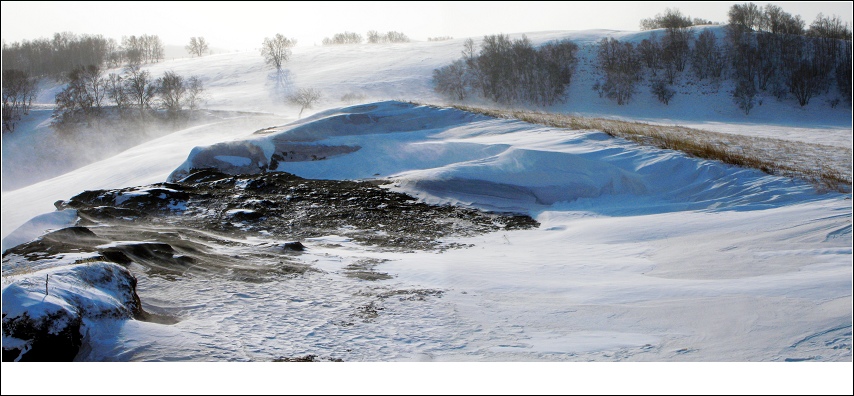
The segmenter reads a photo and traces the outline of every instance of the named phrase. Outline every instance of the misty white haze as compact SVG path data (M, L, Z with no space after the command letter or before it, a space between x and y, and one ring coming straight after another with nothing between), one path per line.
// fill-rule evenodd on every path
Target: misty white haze
M156 392L381 393L788 393L844 393L851 387L852 213L850 189L819 188L802 178L775 175L616 138L596 129L561 128L475 114L449 107L454 101L434 90L433 72L460 58L467 37L479 46L485 35L509 34L511 39L528 38L535 47L565 38L577 44L579 63L563 102L521 109L559 114L693 128L745 141L783 161L852 176L852 110L831 88L805 106L764 93L748 115L732 102L733 82L678 80L674 100L666 106L643 84L629 104L620 106L590 88L599 83L595 46L605 37L636 44L662 31L640 31L639 22L674 7L687 16L726 24L730 2L1 2L3 44L51 36L58 32L121 37L154 33L168 46L165 60L141 66L156 79L168 72L200 77L205 85L204 115L187 123L130 124L120 133L95 124L65 136L50 127L56 97L66 82L42 79L33 109L3 141L2 239L4 304L42 307L47 273L55 288L75 291L96 304L110 305L118 292L89 288L63 272L65 267L96 271L102 258L92 253L71 253L41 261L28 273L26 258L5 252L80 221L76 211L54 206L86 190L125 189L104 206L151 195L149 184L180 181L195 169L216 168L226 173L258 168L321 180L366 180L424 203L530 215L539 227L443 238L440 242L466 247L437 252L383 249L358 240L359 231L349 224L322 236L302 239L307 251L286 257L318 271L255 283L195 275L162 278L133 262L129 266L145 309L181 317L178 323L86 318L86 345L71 364L3 363L3 392L124 392L137 388ZM225 257L242 257L292 241L254 230L252 222L232 221L243 234L209 249ZM810 25L818 13L853 20L851 2L773 2ZM402 31L412 42L323 46L320 41L339 32ZM278 75L259 53L261 41L278 33L299 41ZM299 88L314 88L323 95L306 110L286 100ZM369 281L348 276L353 267L369 262L387 279ZM192 37L205 37L213 52L193 58L183 50ZM312 365L273 363L277 358L314 355L323 361ZM187 201L170 201L170 213L189 214ZM484 98L466 98L465 105L490 107ZM288 150L304 160L272 161ZM117 239L98 247L149 242ZM248 183L237 183L233 194L240 201ZM229 207L220 218L252 212ZM448 230L466 226L463 220L447 219ZM228 364L140 364L172 361ZM424 295L394 294L403 290L427 291ZM724 25L708 29L723 39Z
M297 39L301 46L320 45L323 38L339 32L349 31L364 35L368 30L405 32L412 40L424 41L431 37L449 36L461 38L503 33L601 29L630 31L639 29L639 18L651 17L669 7L678 9L685 15L726 23L728 8L741 2L500 2L493 3L467 2L210 2L202 4L195 2L29 2L3 1L2 6L2 37L6 43L51 36L57 32L69 31L79 34L100 34L120 41L122 36L156 34L168 45L185 45L193 35L206 37L212 47L220 51L241 51L258 49L263 38L280 33ZM800 15L808 25L818 13L839 16L843 21L852 22L852 8L849 2L786 2L784 9L794 15ZM754 2L761 7L769 2Z

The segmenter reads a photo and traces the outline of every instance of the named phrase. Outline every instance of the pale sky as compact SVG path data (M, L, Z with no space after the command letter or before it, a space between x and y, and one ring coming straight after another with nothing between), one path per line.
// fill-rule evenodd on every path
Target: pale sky
M98 34L119 40L125 35L157 34L166 45L186 45L192 36L204 36L212 47L227 50L249 50L258 48L265 37L271 37L278 33L298 39L299 45L320 45L322 39L347 30L364 35L369 30L402 32L414 40L425 41L428 37L451 36L455 38L478 37L489 34L565 30L607 29L638 31L640 19L652 17L668 8L678 8L684 15L725 23L730 5L743 2L291 2L94 2L76 1L72 2L2 1L2 39L7 43L52 36L56 32L69 31L79 34ZM819 12L840 17L849 24L853 19L851 2L772 2L792 14L801 16L808 26ZM761 7L768 2L753 2Z

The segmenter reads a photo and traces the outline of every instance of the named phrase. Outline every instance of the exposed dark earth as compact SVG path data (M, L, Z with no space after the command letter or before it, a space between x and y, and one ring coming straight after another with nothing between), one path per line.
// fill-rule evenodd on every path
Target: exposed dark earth
M354 242L381 251L441 251L468 246L442 241L445 237L470 236L493 231L534 228L540 225L529 216L486 212L453 206L428 205L404 194L390 191L371 181L341 181L304 179L288 173L268 173L252 175L229 175L210 169L194 170L180 182L108 190L86 191L67 200L55 202L56 209L76 209L80 220L76 226L54 231L36 240L8 250L3 254L4 268L15 268L7 263L12 259L33 262L47 260L68 253L89 253L88 260L115 263L122 267L141 266L148 276L158 276L170 281L186 276L215 276L237 281L259 283L284 276L295 277L316 269L294 258L313 246L305 239L330 235L345 236ZM438 290L392 290L376 295L341 326L373 321L382 309L382 301L391 297L415 301L443 294ZM342 268L345 276L366 281L391 279L392 275L374 270L383 260L364 259ZM143 310L135 291L136 282L128 271L132 308L117 317L168 323L178 320ZM45 338L25 320L3 317L4 332L25 340ZM39 360L70 360L80 345L80 339L62 334L72 345L60 356L28 353L29 358ZM4 351L4 360L13 360L20 351ZM285 361L318 361L301 357L281 359ZM66 332L73 334L79 327L79 318L75 318L74 327ZM59 342L52 336L49 343Z

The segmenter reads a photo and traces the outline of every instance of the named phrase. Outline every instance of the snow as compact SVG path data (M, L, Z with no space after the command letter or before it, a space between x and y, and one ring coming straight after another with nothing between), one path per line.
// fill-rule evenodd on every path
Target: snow
M63 228L74 225L77 220L77 214L76 210L70 209L45 213L32 218L3 238L2 243L2 249L4 253L7 248L16 246L30 241L40 236L46 232Z
M200 74L211 96L209 108L274 113L236 118L182 130L43 182L3 193L3 249L38 236L44 230L72 222L73 213L32 218L53 210L53 202L90 189L127 187L180 179L192 166L249 167L269 166L273 154L293 151L299 160L279 161L276 170L321 179L377 179L424 202L528 213L541 223L540 228L445 240L474 246L442 252L390 253L354 243L343 228L338 234L305 240L306 250L296 258L320 271L259 284L200 277L167 280L135 270L143 305L182 318L176 325L110 320L89 321L89 349L78 358L93 361L261 361L308 354L354 361L695 361L716 362L851 361L852 285L851 194L819 192L807 183L637 145L594 131L571 131L475 115L452 109L411 105L394 99L442 103L429 84L432 70L458 58L464 39L375 46L296 47L286 69L294 87L319 87L325 94L318 111L292 123L298 110L281 104L281 92L257 53L236 53L170 61L145 67L156 76L168 69L184 75ZM820 97L805 108L768 98L747 117L732 105L726 86L682 84L671 106L661 105L643 88L628 106L617 106L592 92L591 49L582 46L579 72L569 91L569 101L544 110L624 119L851 148L851 109L826 107ZM638 41L650 32L585 31L528 33L534 44L566 37L588 45L608 35ZM376 270L393 276L375 283L347 277L345 268L362 260L376 260ZM224 255L237 255L268 243L284 243L261 235L216 249ZM420 300L382 294L423 289L442 292ZM338 99L347 92L363 93L371 103L348 106ZM368 322L352 315L370 304L384 308ZM18 158L4 149L4 167ZM185 211L185 202L170 206Z
M161 191L178 192L172 189L159 187L160 188L135 188L118 194L115 199L115 205L120 205L130 199L135 198L151 195L152 192L156 192L160 193L156 196L160 199L165 199L166 195Z
M37 324L47 322L47 330L49 334L59 334L72 324L70 320L82 320L81 335L85 336L92 326L90 321L109 317L126 319L131 317L130 308L127 304L133 301L130 286L131 276L122 266L105 262L92 262L74 265L75 261L68 260L61 266L28 272L7 277L7 268L4 268L4 277L2 289L4 332L3 337L3 348L24 346L25 354L32 347L31 340L23 340L13 337L6 333L7 321L13 321L26 315L29 321Z
M214 158L220 161L226 162L234 166L239 167L244 167L250 165L252 161L249 158L237 156L227 156L221 155L223 156L215 156Z
M265 115L246 115L186 129L148 142L127 150L111 158L82 167L54 178L2 194L2 234L4 238L17 228L33 217L54 210L53 202L68 199L86 190L128 187L163 182L169 174L182 162L193 147L236 138L248 135L257 129L286 121L285 117ZM10 163L15 163L15 158L9 158ZM7 159L4 153L4 166ZM4 249L10 247L4 244Z
M126 309L124 305L129 292L121 282L122 278L115 276L104 277L104 273L123 272L122 267L112 263L95 261L84 264L76 264L71 260L67 260L65 265L36 271L20 275L13 279L4 280L3 298L4 316L14 317L19 316L26 310L33 318L43 316L47 309L56 306L71 311L80 311L87 315L97 316L98 313ZM45 295L45 279L48 275L48 296ZM21 311L21 306L28 309ZM38 309L32 307L44 307Z

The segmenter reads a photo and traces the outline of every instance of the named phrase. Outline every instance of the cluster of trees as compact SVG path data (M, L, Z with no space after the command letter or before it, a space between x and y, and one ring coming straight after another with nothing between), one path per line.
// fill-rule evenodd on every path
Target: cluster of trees
M367 31L367 42L371 44L394 43L403 43L411 41L404 33L394 31L390 31L386 33L380 33L374 30Z
M380 33L374 30L367 31L367 43L373 44L390 43L401 43L408 42L411 40L403 33L394 31L390 31L386 33ZM362 35L353 32L335 33L332 38L327 37L322 40L322 45L361 44L364 40Z
M709 23L707 21L685 16L677 9L667 9L664 14L659 14L654 18L642 20L642 27L664 29L664 35L660 40L655 32L647 39L643 40L636 46L628 42L623 43L611 38L604 38L598 45L597 57L599 68L604 73L604 81L597 81L593 88L602 96L613 99L620 105L627 104L635 93L637 84L642 81L644 68L649 71L651 92L663 103L668 104L675 94L671 86L679 73L683 72L692 60L690 46L693 35L692 25ZM709 32L713 41L715 36Z
M127 65L157 62L164 58L164 45L157 35L147 35L123 37L120 45L115 39L107 39L100 35L79 35L69 32L55 33L52 39L43 38L30 41L25 40L8 44L4 42L2 50L3 70L13 69L22 71L33 77L48 77L60 79L76 68L89 65L117 67Z
M12 131L22 115L27 114L36 92L36 85L39 78L51 78L62 81L68 81L70 89L66 89L57 97L58 103L76 103L72 107L88 114L100 108L105 96L105 89L99 80L102 68L125 65L137 67L141 64L161 61L164 57L164 45L157 35L147 35L123 37L120 46L115 39L106 39L100 35L79 35L69 32L57 33L50 39L45 38L8 44L4 42L2 50L3 64L3 80L2 84L3 98L2 118L4 130ZM88 84L90 88L85 95L80 87Z
M851 86L850 81L852 32L849 25L836 16L830 17L819 14L807 30L799 16L792 16L776 6L770 4L761 9L752 2L732 7L729 13L730 23L727 28L726 39L731 51L733 76L738 85L747 85L748 91L769 91L779 100L791 93L802 107L808 104L811 98L822 92L828 93L835 80L840 95L851 103Z
M548 43L538 48L534 48L530 41L524 36L520 39L512 40L506 35L486 35L477 53L472 39L468 39L464 44L463 57L449 65L433 71L433 80L436 92L455 100L463 100L470 95L474 94L501 104L528 103L545 106L564 100L565 91L571 82L577 61L576 56L579 47L573 42L566 40Z
M598 91L600 95L613 99L620 105L627 104L635 92L635 85L641 78L642 69L640 52L636 50L632 43L618 41L613 38L605 38L598 44L597 58L600 70L604 73L605 78L604 82L597 82L593 88Z
M652 18L645 18L640 21L640 26L641 30L649 30L667 28L685 28L693 26L706 25L717 25L718 23L700 18L692 18L689 16L682 15L678 9L673 9L667 8L663 14L656 14L656 16Z
M735 104L748 115L757 102L757 95L765 90L781 101L790 95L803 107L817 94L828 93L834 84L842 98L851 103L852 32L849 26L837 17L829 17L819 14L807 30L800 16L793 16L778 6L769 4L761 8L752 3L733 5L728 14L729 19L723 40L706 28L695 37L694 27L699 20L682 15L677 9L667 9L665 13L641 22L642 27L665 30L661 38L655 33L635 45L604 38L598 45L598 67L605 79L593 86L602 95L613 99L619 104L627 104L644 75L649 75L649 90L663 103L668 104L675 94L671 86L680 74L690 69L696 79L730 79L733 83L732 97Z
M454 38L451 36L439 36L437 37L428 37L428 41L442 41L451 40Z
M205 38L200 36L201 37L191 37L189 44L185 48L191 56L196 56L201 57L206 53L210 51L208 42Z
M120 116L135 114L143 116L157 107L165 109L170 117L177 117L184 108L195 109L202 103L204 90L202 82L197 76L186 78L171 71L166 71L161 78L153 78L147 70L141 69L139 65L132 65L125 68L122 74L111 73L107 75L103 69L94 65L73 69L67 76L69 83L55 98L54 125L63 126L83 121L88 121L101 114L108 107L116 108Z
M131 35L123 37L121 47L116 48L108 54L110 63L113 67L117 67L123 64L132 65L155 63L163 60L165 56L165 48L163 43L157 35L150 35L144 34L140 36ZM100 65L96 63L89 64Z
M357 33L351 32L345 32L343 33L338 33L334 34L332 38L325 38L321 41L323 45L330 45L353 44L358 44L362 43L363 39L361 35Z
M828 93L835 80L839 94L851 104L851 56L852 32L849 25L836 16L830 17L819 14L807 30L801 16L793 16L778 6L769 4L761 8L752 3L734 5L728 13L729 21L726 31L726 43L731 73L737 88L734 92L734 99L747 114L753 106L753 98L759 91L768 91L780 101L791 94L801 106L807 105L812 97L823 92Z
M115 40L108 40L100 35L78 35L68 32L54 34L53 38L41 38L30 41L25 40L8 44L4 41L2 47L3 71L12 69L21 71L32 77L60 77L75 67L91 64L102 65L108 59L111 51L115 51Z
M2 71L2 127L4 131L13 131L18 120L24 115L28 114L36 92L36 79L29 76L25 71L14 69L7 69Z

